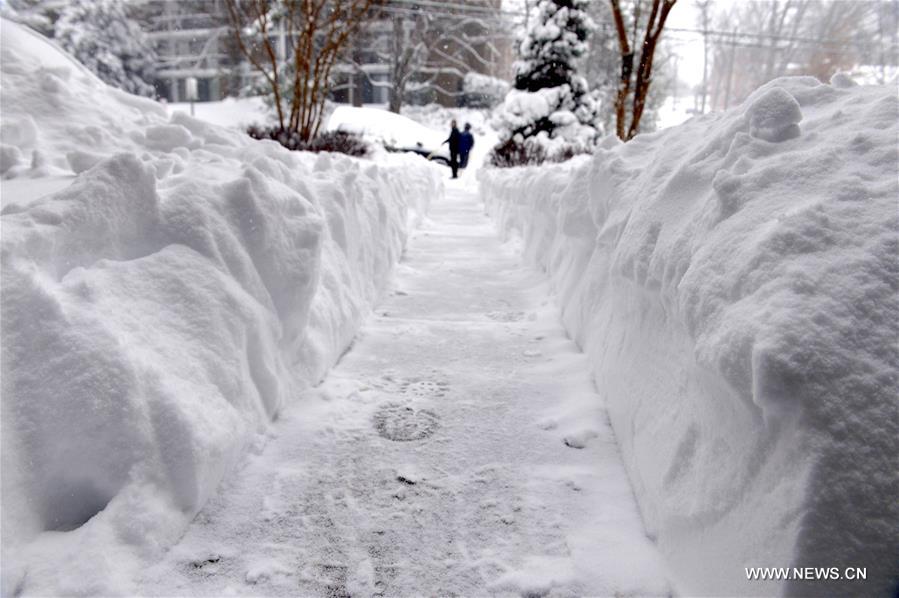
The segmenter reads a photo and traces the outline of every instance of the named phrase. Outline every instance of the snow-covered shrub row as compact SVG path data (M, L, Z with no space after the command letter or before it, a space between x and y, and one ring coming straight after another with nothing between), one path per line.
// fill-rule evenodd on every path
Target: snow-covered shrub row
M60 595L128 593L129 567L173 542L245 451L259 444L282 405L319 380L350 343L363 316L377 298L403 248L408 228L442 192L440 169L409 155L382 155L374 163L338 155L295 152L176 113L170 120L158 104L110 89L36 35L2 21L2 135L4 162L2 229L2 594ZM43 197L26 191L49 177L64 181L64 189Z
M759 89L742 106L623 144L607 138L593 158L578 158L565 165L480 172L482 198L504 233L522 235L527 258L547 271L554 282L568 331L590 356L598 389L604 398L647 525L688 594L726 595L787 593L888 595L896 589L899 530L899 371L899 227L897 211L897 99L893 88L854 86L843 76L826 85L812 78L778 79ZM865 567L868 581L747 581L745 567Z

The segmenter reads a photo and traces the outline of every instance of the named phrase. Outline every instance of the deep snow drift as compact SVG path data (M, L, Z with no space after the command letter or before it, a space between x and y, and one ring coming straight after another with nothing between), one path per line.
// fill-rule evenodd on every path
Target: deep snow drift
M169 118L161 105L108 88L41 37L2 20L2 316L2 594L108 594L126 586L131 565L172 543L242 454L263 441L268 422L305 386L317 382L348 346L362 318L378 296L402 250L409 225L425 213L428 200L442 196L441 170L413 156L379 156L377 163L337 156L296 153L177 113Z
M687 593L730 594L812 593L870 595L895 591L899 548L899 413L897 365L899 257L897 214L897 100L894 88L855 87L843 76L827 86L811 78L780 79L762 87L740 107L622 144L610 138L596 156L553 167L481 171L481 196L505 233L521 233L528 257L551 273L568 330L590 356L598 389L607 405L646 522ZM867 567L867 582L747 582L744 566Z

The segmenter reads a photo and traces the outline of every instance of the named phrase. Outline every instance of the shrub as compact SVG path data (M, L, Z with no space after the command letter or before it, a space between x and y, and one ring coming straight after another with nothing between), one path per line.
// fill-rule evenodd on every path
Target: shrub
M580 145L566 144L553 154L551 158L551 162L561 163L580 155L591 154L590 150Z
M341 131L331 131L323 133L307 143L302 141L298 133L284 130L278 127L262 127L254 125L247 128L247 133L255 139L275 140L288 149L295 151L326 152L341 153L356 157L364 157L370 154L371 149L368 143L360 136L352 133Z
M364 157L370 154L371 149L368 143L360 136L356 134L342 131L332 131L321 134L300 149L313 152L335 152L357 157Z
M566 161L578 155L589 154L589 149L583 146L574 144L566 144L558 145L551 151L543 144L532 138L523 140L514 137L494 147L489 157L490 164L495 167L504 168L521 166L538 165L545 163L558 163Z
M501 168L541 164L546 161L546 152L543 146L535 143L530 143L512 138L495 146L491 152L490 157L490 164Z

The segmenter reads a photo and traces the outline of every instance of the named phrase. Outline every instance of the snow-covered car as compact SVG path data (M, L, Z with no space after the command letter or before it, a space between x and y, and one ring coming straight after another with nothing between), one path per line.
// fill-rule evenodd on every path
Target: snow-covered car
M450 159L448 146L442 143L448 135L434 130L404 116L378 108L338 106L327 121L326 131L340 131L358 134L368 140L379 144L389 151L415 153L425 158L449 166Z

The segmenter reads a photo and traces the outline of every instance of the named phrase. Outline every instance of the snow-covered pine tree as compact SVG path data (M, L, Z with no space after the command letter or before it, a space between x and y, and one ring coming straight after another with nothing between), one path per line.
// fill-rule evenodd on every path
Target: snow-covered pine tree
M0 16L7 19L27 26L47 37L53 37L53 25L58 16L59 7L52 4L48 5L44 0L0 0Z
M55 38L58 43L106 83L137 95L154 96L153 82L155 70L156 54L150 41L137 23L128 16L122 0L73 0L63 10L55 25Z
M576 63L588 50L587 39L595 25L587 13L592 0L537 0L535 17L531 23L519 48L519 59L515 65L516 74L514 86L495 115L494 124L500 132L501 146L539 146L541 153L549 157L560 154L588 150L598 137L597 123L598 103L594 95L590 93L585 79L577 73Z

